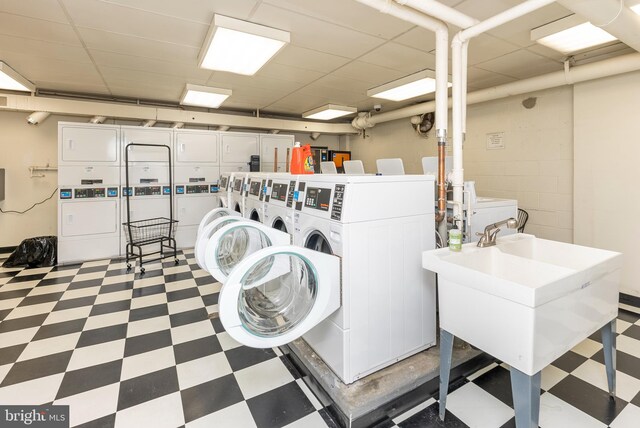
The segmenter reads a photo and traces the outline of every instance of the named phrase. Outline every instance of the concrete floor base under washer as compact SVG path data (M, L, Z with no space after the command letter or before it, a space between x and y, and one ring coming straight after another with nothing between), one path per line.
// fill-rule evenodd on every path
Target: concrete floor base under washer
M342 426L352 428L373 426L426 400L438 391L439 373L439 346L435 346L363 378L349 385L344 384L304 340L299 339L282 348L283 352L287 355L301 372L305 381ZM453 351L451 381L455 382L457 378L467 375L490 363L494 359L464 342L456 340Z

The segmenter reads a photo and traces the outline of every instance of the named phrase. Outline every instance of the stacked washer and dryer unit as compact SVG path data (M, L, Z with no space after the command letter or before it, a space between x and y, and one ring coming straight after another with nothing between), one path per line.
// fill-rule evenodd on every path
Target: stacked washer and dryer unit
M63 263L117 256L120 252L121 209L120 188L120 126L97 126L60 123L58 131L58 263Z
M313 175L273 179L270 201L275 199L284 204L283 211L272 212L273 205L267 204L266 226L276 214L279 218L291 216L288 226L295 245L275 245L270 242L285 241L280 231L239 222L222 227L211 238L207 260L223 283L219 299L220 316L226 330L234 339L247 346L262 348L284 345L301 336L337 375L347 384L434 345L436 340L435 297L435 277L421 268L420 254L435 247L434 237L433 176L323 176ZM243 242L243 249L250 249L238 257L238 249L224 248L230 242Z

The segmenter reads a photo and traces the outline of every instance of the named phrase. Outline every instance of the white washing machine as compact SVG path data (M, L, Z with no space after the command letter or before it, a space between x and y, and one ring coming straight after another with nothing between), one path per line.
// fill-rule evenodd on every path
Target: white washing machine
M263 172L259 173L254 172L249 174L247 189L245 193L245 213L244 217L261 223L265 223L265 207L267 203L269 193L272 187L272 180L275 178L288 178L292 175L288 173L267 173Z
M477 242L479 239L478 233L483 233L486 226L510 218L517 219L518 213L517 200L483 197L477 197L471 204L472 215L470 217L469 242ZM512 234L517 233L517 229L510 229L506 227L501 227L500 236L506 236Z
M227 208L215 208L204 216L200 223L194 248L194 255L196 262L201 269L207 271L205 260L206 247L209 240L213 234L223 226L231 222L244 220L239 213L236 212Z
M244 217L244 201L245 185L246 185L249 173L247 172L235 172L231 174L230 180L229 195L228 197L229 201L229 208L239 213Z
M228 333L243 345L263 348L282 345L302 336L331 369L347 384L434 345L436 341L435 277L421 268L421 252L435 247L434 236L433 176L299 176L296 192L294 246L269 246L241 259L229 270L220 293L220 317ZM211 237L207 258L223 245L223 228Z
M179 248L194 248L198 228L200 221L209 211L219 206L218 195L218 183L220 172L218 156L219 147L218 134L209 131L179 130L174 133L174 178L174 206L175 216L180 225L176 234L176 241Z
M264 201L265 191L267 184L268 173L262 172L252 172L248 174L244 200L244 217L258 222L262 223L264 219Z
M225 208L229 208L229 191L231 179L232 172L221 172L219 182L218 189L218 193L219 207Z
M265 196L264 217L263 223L268 226L292 235L294 227L293 222L293 200L298 175L285 174L267 178L267 188Z

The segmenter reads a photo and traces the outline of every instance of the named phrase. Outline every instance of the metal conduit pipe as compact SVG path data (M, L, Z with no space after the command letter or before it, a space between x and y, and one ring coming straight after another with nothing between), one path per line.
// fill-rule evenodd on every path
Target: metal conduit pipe
M356 0L361 3L385 13L435 32L436 38L436 80L435 121L439 159L438 178L438 212L435 216L439 231L446 237L446 186L444 160L447 137L448 109L448 27L444 22L390 1L384 0ZM358 117L353 121L355 122L362 117Z
M634 12L620 0L558 0L558 3L588 20L594 25L601 28L617 38L621 41L637 51L640 51L640 16Z

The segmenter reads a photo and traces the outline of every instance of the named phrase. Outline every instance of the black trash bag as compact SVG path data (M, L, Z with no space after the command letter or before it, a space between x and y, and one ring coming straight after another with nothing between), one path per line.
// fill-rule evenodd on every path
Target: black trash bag
M17 267L26 266L34 268L36 267L55 266L57 262L57 236L45 236L43 237L36 237L23 240L20 244L3 264L2 267Z

